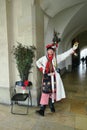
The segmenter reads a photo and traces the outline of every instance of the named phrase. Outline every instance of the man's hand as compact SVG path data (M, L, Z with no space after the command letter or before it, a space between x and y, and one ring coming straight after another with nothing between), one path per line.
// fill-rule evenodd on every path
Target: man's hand
M73 46L73 50L76 50L78 48L78 44L80 43L76 42L75 42Z

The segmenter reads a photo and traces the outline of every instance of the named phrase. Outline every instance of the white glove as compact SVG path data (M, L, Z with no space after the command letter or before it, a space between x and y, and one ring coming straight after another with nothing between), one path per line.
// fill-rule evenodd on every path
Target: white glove
M80 43L76 42L75 42L73 46L73 50L76 50L78 48L78 44Z

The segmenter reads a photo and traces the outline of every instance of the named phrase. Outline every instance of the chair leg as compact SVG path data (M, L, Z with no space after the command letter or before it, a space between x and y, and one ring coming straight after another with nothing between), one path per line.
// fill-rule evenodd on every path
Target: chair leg
M29 98L28 100L28 104L26 109L26 113L20 113L14 112L13 108L15 104L15 101L11 101L11 112L12 114L21 115L27 115L28 114L29 104ZM17 104L19 105L18 102Z
M29 106L29 98L28 96L28 101L27 110L26 114L28 114Z
M31 105L32 107L32 99L31 92L29 90L29 96Z
M11 101L11 112L13 115L13 101Z

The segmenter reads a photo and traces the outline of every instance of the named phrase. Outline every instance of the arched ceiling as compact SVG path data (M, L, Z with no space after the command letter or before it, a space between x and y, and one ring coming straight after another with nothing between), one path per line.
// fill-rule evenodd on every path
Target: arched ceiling
M74 38L74 37L79 35L80 33L85 31L86 29L87 31L87 13L86 15L87 11L87 0L40 0L40 5L42 9L46 15L53 19L60 14L60 13L65 11L71 8L77 7L78 9L78 10L70 20L69 22L68 20L68 22L62 33L62 36L65 37L69 36L69 34L73 35L71 36L72 38L70 39ZM80 8L78 8L79 6ZM81 7L80 6L81 4Z
M74 35L77 35L86 30L87 30L87 14L86 16L87 8L87 3L85 3L74 15L67 25L63 33L65 34L63 35L69 35L70 31L71 33L74 32L75 32ZM65 32L67 33L64 33Z
M48 16L53 17L58 13L63 10L71 7L81 3L87 2L87 0L40 0L40 5L43 10Z

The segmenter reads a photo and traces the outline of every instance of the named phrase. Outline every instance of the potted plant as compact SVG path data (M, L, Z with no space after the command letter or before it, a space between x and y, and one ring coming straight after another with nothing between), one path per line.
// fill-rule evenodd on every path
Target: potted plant
M29 46L23 45L22 44L18 42L17 46L13 46L13 52L12 52L16 61L17 67L19 74L20 78L22 82L19 83L22 83L23 86L24 81L26 85L28 83L25 81L28 81L28 77L31 72L32 71L30 71L32 67L33 59L35 56L35 49L37 49L33 46Z

